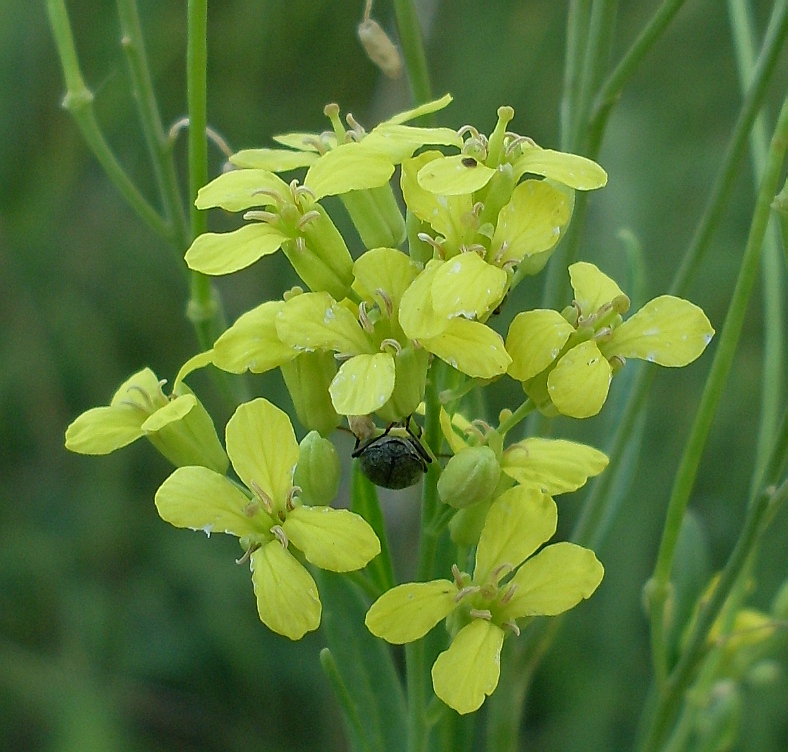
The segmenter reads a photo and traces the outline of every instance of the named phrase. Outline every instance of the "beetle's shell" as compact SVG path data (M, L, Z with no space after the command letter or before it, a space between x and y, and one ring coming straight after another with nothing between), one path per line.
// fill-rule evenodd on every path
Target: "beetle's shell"
M427 468L426 462L409 437L383 435L374 439L354 453L358 458L362 473L375 485L396 490L415 485Z

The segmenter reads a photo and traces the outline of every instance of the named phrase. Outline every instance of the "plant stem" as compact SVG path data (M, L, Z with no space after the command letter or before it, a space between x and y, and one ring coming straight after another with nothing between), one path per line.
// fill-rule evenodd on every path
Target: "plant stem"
M64 74L67 92L63 100L63 106L73 117L88 147L128 204L155 233L174 243L176 231L171 222L167 222L147 200L129 178L104 137L96 118L93 106L93 94L86 86L79 65L70 24L64 0L46 0L50 22Z
M761 248L771 210L771 202L777 190L780 173L788 144L788 98L785 99L770 147L768 160L758 195L747 244L729 309L691 433L686 445L673 487L654 572L650 601L652 638L652 653L658 685L664 692L664 681L667 674L667 649L665 637L665 609L679 529L687 506L708 432L720 401L740 336L749 299L758 269Z
M788 497L788 482L783 482L779 489L770 488L761 494L749 508L742 532L709 600L701 611L679 661L659 692L658 700L645 739L639 748L641 752L652 752L661 749L661 742L669 730L669 724L695 672L696 667L704 652L709 631L716 620L749 557L756 547L773 513ZM782 449L785 450L785 435Z
M163 127L154 91L149 67L146 56L136 0L116 0L122 35L121 43L127 58L133 93L160 197L168 223L174 228L172 242L179 254L185 250L189 240L171 147Z
M784 377L784 330L785 322L784 283L777 216L773 215L769 221L762 254L762 266L764 353L761 381L761 402L755 464L751 488L756 488L776 431L783 391ZM747 0L728 0L731 30L736 54L737 68L741 89L744 94L752 76L755 63L754 38L751 9ZM768 145L765 118L763 112L756 118L750 138L751 160L753 164L756 191L764 170ZM777 0L784 5L786 0Z
M405 64L415 104L419 104L430 101L432 97L422 33L416 11L412 0L394 0L393 4L397 21L397 26Z

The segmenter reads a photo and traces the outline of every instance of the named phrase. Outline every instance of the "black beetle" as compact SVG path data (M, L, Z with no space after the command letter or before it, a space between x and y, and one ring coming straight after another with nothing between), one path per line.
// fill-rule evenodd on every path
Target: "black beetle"
M396 490L414 485L427 470L432 459L410 427L408 418L404 423L405 434L392 434L391 430L398 424L393 423L388 426L383 433L368 440L361 444L358 438L351 456L358 459L362 473L375 485Z

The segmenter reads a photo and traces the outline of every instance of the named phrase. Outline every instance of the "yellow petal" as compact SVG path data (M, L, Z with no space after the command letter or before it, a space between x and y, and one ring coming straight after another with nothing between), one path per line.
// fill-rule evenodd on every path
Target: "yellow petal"
M143 435L142 424L148 416L144 411L131 405L118 405L93 408L78 416L67 428L65 438L65 448L77 453L91 455L101 455L108 454L131 443Z
M423 346L453 367L473 378L489 379L504 374L511 363L511 359L506 350L502 339L499 334L484 324L460 318L450 319L442 333L438 336L422 342Z
M420 186L424 189L439 195L459 195L470 194L484 187L495 174L495 170L479 162L471 157L460 155L456 155L431 161L419 171L417 179Z
M387 353L378 353L373 355L367 354L356 355L343 363L330 385L329 390L335 410L341 415L368 415L384 405L392 395L395 384L395 365L393 357Z
M583 486L589 478L600 474L608 464L608 459L605 454L587 445L564 440L555 440L532 437L512 445L504 452L501 470L521 484L533 486L553 495L574 491Z
M346 572L360 569L380 553L380 543L372 528L362 517L344 509L336 509L326 506L315 507L299 506L288 513L283 528L291 544L303 552L308 561L322 569L337 572Z
M199 190L195 204L198 209L205 209L213 207L220 207L232 212L242 211L251 207L268 206L276 203L276 199L272 196L271 192L289 196L289 189L287 184L271 172L264 170L232 170L217 177Z
M220 369L233 373L242 373L247 370L257 373L263 373L291 361L299 354L294 348L283 343L278 336L276 326L276 318L285 305L284 301L268 301L245 313L218 338L213 349L213 363Z
M347 355L369 352L371 345L366 334L351 311L339 304L325 291L298 295L287 301L277 318L276 326L278 335L282 342L297 349L332 351Z
M362 254L355 263L353 269L354 278L353 289L365 300L377 300L381 305L383 302L378 291L382 290L393 304L394 312L398 311L401 299L405 291L418 274L420 268L408 255L396 249L382 247L369 250Z
M503 264L510 261L520 262L524 258L543 252L553 247L558 241L571 216L570 202L566 194L544 181L527 180L516 187L508 204L500 210L488 258L493 258L496 264Z
M473 582L477 585L484 585L495 569L503 565L508 565L508 569L498 572L495 576L496 582L512 571L555 533L557 522L557 508L552 498L531 487L515 486L502 494L494 501L488 513L477 550Z
M452 417L458 417L462 419L462 416L449 416L448 412L441 406L440 411L440 423L443 434L453 454L457 453L468 447L468 444L458 430L455 430L455 422Z
M538 309L517 314L511 323L506 341L506 348L512 358L512 362L508 370L509 375L520 381L525 381L539 374L557 358L574 329L556 310Z
M315 582L306 569L284 548L277 539L252 553L251 560L252 577L259 615L262 622L272 630L293 640L298 640L307 632L317 629L320 623L322 608Z
M397 164L410 157L416 149L424 145L451 145L460 148L463 141L456 131L446 127L428 128L386 123L382 123L362 139L365 148L373 149L387 156L392 163Z
M205 233L197 237L186 253L185 260L190 269L209 275L220 275L232 273L248 266L265 256L276 252L287 237L277 229L268 224L255 222L228 233Z
M301 132L290 132L292 133L278 135L273 137L274 141L290 148L302 151L318 152L319 150L316 144L321 142L328 148L335 148L337 144L336 137L333 133L325 133L321 134Z
M458 315L470 319L483 318L500 303L508 287L508 274L502 269L487 263L475 253L461 253L445 262L436 271L431 290L433 307L438 314L451 318Z
M590 597L601 582L605 570L592 551L569 542L562 542L546 547L535 556L524 563L511 581L515 588L513 596L504 607L502 618L519 618L525 616L551 616L559 614L573 607L583 599Z
M430 114L445 108L452 100L451 94L446 94L438 99L427 102L410 109L397 114L385 121L386 124L401 124L425 115Z
M556 409L564 415L577 418L586 418L597 414L603 406L607 396L612 375L610 364L601 353L594 341L584 341L564 354L549 375L547 381L548 394Z
M624 294L613 280L598 269L595 265L585 262L578 262L569 266L571 284L574 291L575 300L579 305L582 315L586 316L597 311L601 306Z
M197 404L197 398L192 394L184 394L170 401L163 407L159 409L147 418L141 427L145 434L158 432L168 425L182 420Z
M436 580L423 583L409 583L397 586L386 592L372 604L365 618L365 623L372 634L394 644L402 644L419 639L428 633L432 628L453 611L456 605L455 600L458 590L456 584L448 580Z
M477 710L497 686L500 674L500 654L504 636L503 630L496 625L482 619L475 619L457 634L448 650L440 653L431 671L435 693L446 704L461 714L466 714Z
M273 524L264 512L258 511L259 517L253 518L244 513L250 503L250 499L225 477L205 467L191 466L178 468L162 483L155 495L155 504L162 519L176 527L202 531L209 535L214 532L231 534L240 537L256 534Z
M625 358L638 358L664 366L675 367L685 366L699 357L711 340L714 330L702 309L688 301L668 295L664 295L649 301L646 305L613 331L612 336L601 346L607 357L619 355Z
M246 486L253 489L253 483L268 494L277 509L283 508L292 485L293 472L298 459L299 449L290 420L284 412L263 398L259 398L238 407L226 425L226 441L227 451L235 471Z
M295 169L313 164L318 158L317 154L307 151L294 151L279 149L260 148L243 150L232 155L229 161L238 168L255 169L260 169L276 173Z
M387 183L394 171L394 165L386 155L364 147L364 141L343 144L321 156L309 169L303 183L312 191L317 199L327 196L345 193L355 190L363 190L378 187Z
M541 175L557 181L577 190L593 190L604 186L607 182L607 175L603 168L593 161L579 155L546 149L533 145L523 144L523 155L514 164L516 178L526 173Z
M403 294L400 305L399 316L400 325L408 338L414 340L421 340L438 335L445 329L448 323L447 318L436 313L433 307L431 290L434 278L444 262L437 260L431 260Z

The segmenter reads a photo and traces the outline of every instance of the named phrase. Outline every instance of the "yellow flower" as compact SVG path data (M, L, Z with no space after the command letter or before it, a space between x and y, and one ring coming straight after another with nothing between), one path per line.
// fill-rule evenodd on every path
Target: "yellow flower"
M228 459L216 433L212 419L202 404L182 380L192 369L210 363L210 355L203 353L188 361L176 378L171 396L166 396L162 388L165 382L159 380L150 368L146 368L129 377L116 391L109 405L90 409L73 421L66 430L66 448L76 453L94 455L108 454L144 436L175 466L201 465L224 474L228 466Z
M250 564L259 617L271 630L295 640L319 626L322 609L316 585L311 575L292 551L297 548L307 561L320 568L336 572L346 572L362 568L380 552L380 544L371 527L359 516L349 511L322 506L307 506L301 503L292 481L299 457L299 448L288 416L264 398L240 405L226 426L226 446L232 465L245 489L223 475L204 467L181 467L169 476L157 491L155 501L160 517L175 526L205 531L229 533L240 538Z
M512 320L505 345L512 358L508 373L522 383L526 392L543 412L583 418L597 414L604 404L613 375L625 364L626 358L637 358L669 367L685 366L699 357L715 332L703 311L688 301L665 294L652 300L624 322L621 315L629 309L629 300L613 281L592 264L579 261L568 268L575 296L574 305L563 312L541 309L520 313Z
M475 711L496 688L500 671L500 653L507 630L520 634L515 620L527 617L557 615L573 607L596 590L603 576L603 568L592 551L570 543L556 543L535 551L555 533L558 512L552 498L534 489L517 486L499 496L490 508L477 550L473 577L454 568L454 579L400 585L383 594L369 609L365 622L372 633L394 644L408 643L421 638L443 619L450 617L451 646L439 655L432 669L433 688L440 699L461 714Z

